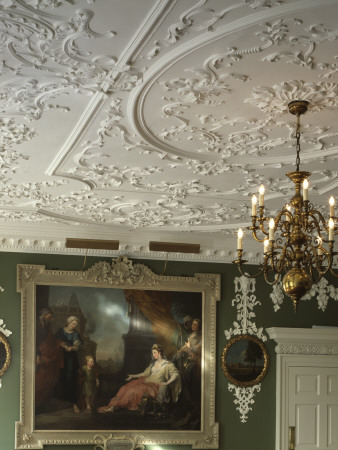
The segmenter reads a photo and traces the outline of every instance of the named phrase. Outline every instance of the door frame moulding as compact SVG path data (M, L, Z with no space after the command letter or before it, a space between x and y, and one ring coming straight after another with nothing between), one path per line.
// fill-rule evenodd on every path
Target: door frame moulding
M338 345L338 328L333 327L321 328L289 328L273 327L265 329L271 338L275 340L277 344L275 348L277 358L276 379L276 450L283 450L288 448L288 430L289 426L288 419L289 400L288 396L289 388L289 379L288 375L290 367L337 367Z

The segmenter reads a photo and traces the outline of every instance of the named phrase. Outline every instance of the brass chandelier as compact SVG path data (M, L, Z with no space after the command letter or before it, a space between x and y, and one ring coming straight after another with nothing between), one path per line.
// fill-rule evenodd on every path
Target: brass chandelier
M338 218L335 217L334 206L335 202L332 196L329 201L329 220L326 220L323 216L308 199L308 178L312 173L299 170L300 162L300 116L308 110L308 102L297 100L289 103L288 108L290 113L297 116L296 139L296 171L285 174L294 182L295 193L289 203L285 205L275 218L264 217L264 186L260 185L258 201L258 215L257 211L257 195L252 196L252 226L247 228L252 231L255 240L264 244L263 261L259 270L256 274L251 275L243 270L243 264L247 262L243 258L243 229L238 229L237 247L238 259L233 262L237 265L241 274L250 278L256 278L263 274L266 282L272 285L278 282L283 275L282 283L285 294L291 297L296 312L299 300L309 291L313 283L318 282L324 274L329 272L338 278L338 274L333 272L334 257L337 253L333 251L334 245L334 235L338 233L337 222Z

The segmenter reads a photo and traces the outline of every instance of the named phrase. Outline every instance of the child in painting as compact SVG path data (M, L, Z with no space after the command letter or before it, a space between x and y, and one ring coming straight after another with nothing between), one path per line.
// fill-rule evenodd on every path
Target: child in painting
M86 363L81 367L82 392L81 392L83 396L85 401L85 405L87 410L91 410L93 405L99 383L98 373L95 367L95 363L93 355L87 355L85 358Z

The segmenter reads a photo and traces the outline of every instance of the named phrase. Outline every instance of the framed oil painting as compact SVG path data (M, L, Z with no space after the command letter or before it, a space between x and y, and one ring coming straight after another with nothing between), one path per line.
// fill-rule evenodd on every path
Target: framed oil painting
M18 265L17 284L22 303L21 416L16 425L16 448L41 448L49 444L92 444L98 448L105 448L115 442L139 448L147 444L186 444L196 448L218 448L218 425L215 421L215 357L216 303L220 298L220 276L216 274L197 274L191 277L178 277L158 275L142 264L137 264L123 256L108 262L103 260L85 271L46 270L45 266L29 265Z
M224 348L222 354L222 368L225 375L230 382L238 386L243 387L252 386L261 382L267 372L269 362L269 358L267 350L263 342L255 336L246 334L232 337Z

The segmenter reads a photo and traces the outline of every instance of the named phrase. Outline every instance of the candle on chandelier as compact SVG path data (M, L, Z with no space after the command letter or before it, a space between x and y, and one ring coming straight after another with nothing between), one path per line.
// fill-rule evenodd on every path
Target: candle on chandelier
M264 206L264 196L265 190L264 185L260 185L259 190L259 206Z
M308 200L308 194L309 182L306 178L303 182L303 200L306 201Z
M258 196L254 195L252 197L252 216L256 216L257 214L257 197Z
M266 238L263 242L264 249L264 253L267 253L269 248L269 240L267 239Z
M272 241L274 240L274 228L275 224L274 219L271 218L269 222L269 240Z
M323 253L323 251L321 247L322 245L322 240L320 236L318 236L318 248L317 252L318 256L321 256Z
M286 206L287 207L285 207L288 212L291 212L291 207L288 203ZM290 222L291 218L287 213L286 216L286 221Z
M238 250L242 250L243 233L243 231L240 227L238 230L237 239L237 248Z
M334 221L331 217L329 220L329 241L333 241L334 240L333 235L334 237Z
M334 210L335 200L333 196L331 196L329 200L330 210L330 217L333 218L334 216Z

